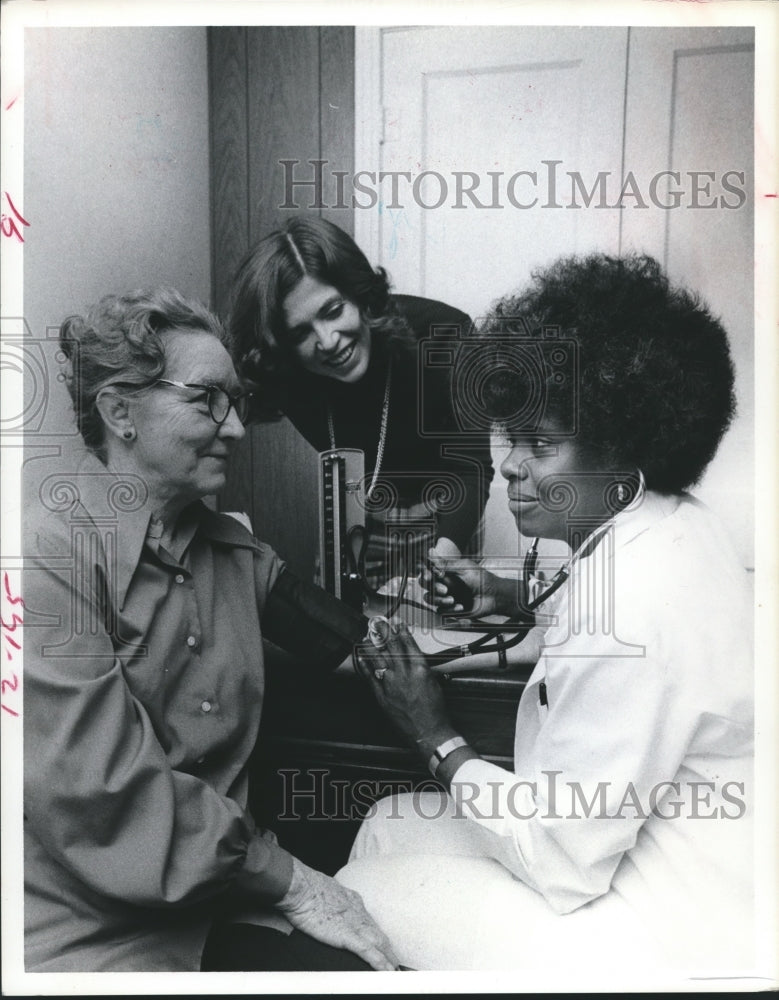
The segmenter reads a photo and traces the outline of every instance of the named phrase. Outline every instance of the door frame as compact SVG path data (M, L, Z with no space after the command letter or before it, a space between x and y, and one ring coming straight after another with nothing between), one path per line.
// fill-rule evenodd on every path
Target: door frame
M382 142L383 114L381 99L382 57L382 29L377 27L355 26L355 126L354 151L355 175L363 170L374 171L380 168L379 156ZM375 209L354 209L354 227L355 241L370 261L377 261L380 250L379 227L379 212Z

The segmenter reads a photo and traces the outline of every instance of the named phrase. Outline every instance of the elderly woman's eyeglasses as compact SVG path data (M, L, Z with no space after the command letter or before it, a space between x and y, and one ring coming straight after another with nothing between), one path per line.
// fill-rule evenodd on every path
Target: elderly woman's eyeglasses
M251 404L251 393L243 392L236 394L230 394L224 388L214 385L194 384L164 379L156 379L154 384L176 387L176 388L197 390L205 396L210 416L217 425L223 424L226 420L232 406L242 424L246 423L250 412Z

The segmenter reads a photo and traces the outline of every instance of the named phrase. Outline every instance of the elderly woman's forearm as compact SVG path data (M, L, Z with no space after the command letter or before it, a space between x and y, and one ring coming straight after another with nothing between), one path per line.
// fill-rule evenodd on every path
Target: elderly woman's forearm
M285 567L277 578L267 598L261 622L264 636L286 651L303 659L307 662L327 668L335 668L350 654L354 644L364 638L367 630L367 618L322 589L298 577Z

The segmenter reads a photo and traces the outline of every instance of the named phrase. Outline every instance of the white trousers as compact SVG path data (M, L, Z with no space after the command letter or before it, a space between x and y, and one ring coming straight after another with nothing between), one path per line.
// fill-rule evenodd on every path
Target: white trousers
M541 895L514 877L500 862L490 856L489 835L477 824L455 813L452 800L433 791L400 795L381 800L359 830L347 865L335 876L341 883L361 893L368 910L389 937L401 963L416 970L524 970L556 976L562 972L577 980L636 980L637 972L653 970L665 960L659 948L621 898L611 892L567 915L556 914Z

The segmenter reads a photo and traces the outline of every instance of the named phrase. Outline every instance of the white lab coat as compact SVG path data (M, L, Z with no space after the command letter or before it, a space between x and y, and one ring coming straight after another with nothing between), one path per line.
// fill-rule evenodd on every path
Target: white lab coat
M648 493L637 507L617 515L593 553L572 563L570 581L543 607L548 621L542 652L521 699L516 724L514 774L482 759L467 761L457 770L446 804L432 794L383 804L363 825L341 879L359 891L408 964L417 968L548 968L564 954L572 968L659 963L689 975L738 974L751 967L753 701L751 595L748 579L717 519L697 500Z

